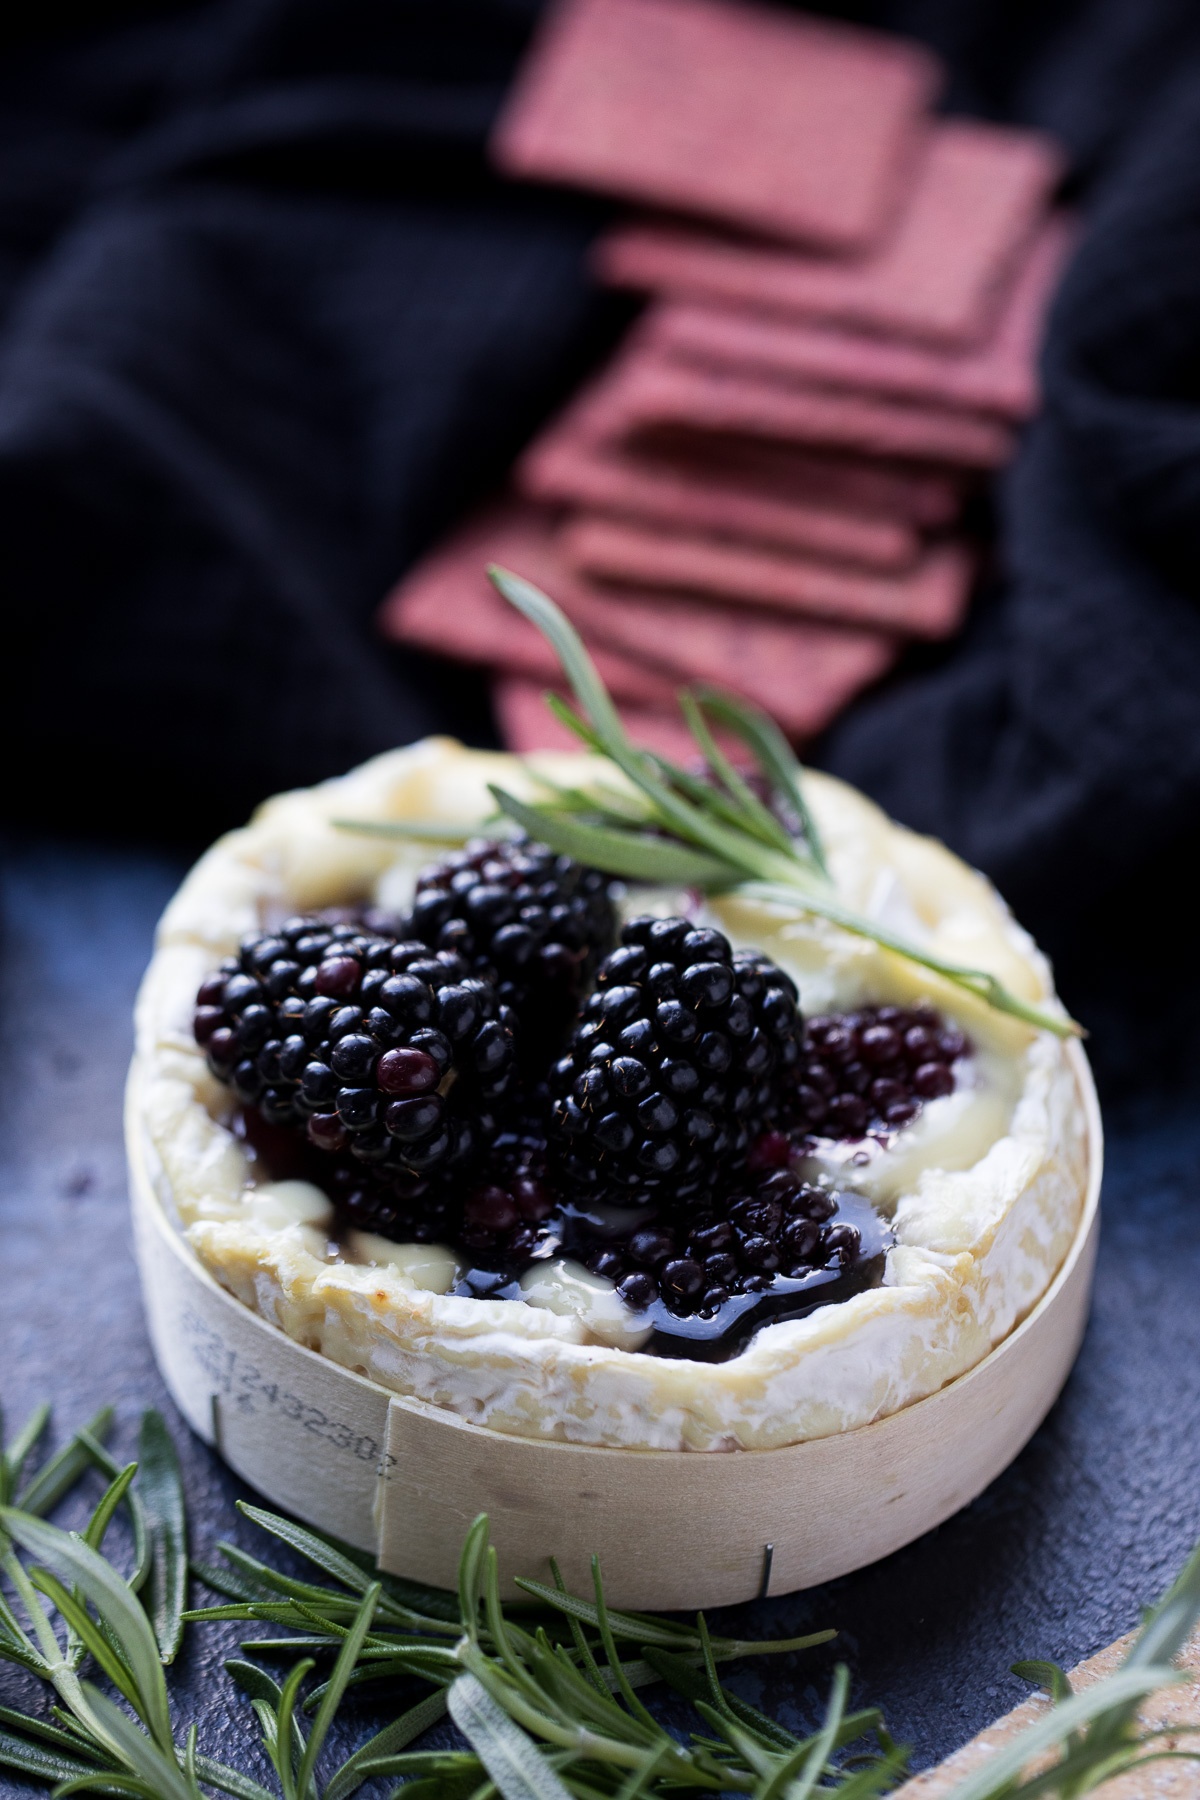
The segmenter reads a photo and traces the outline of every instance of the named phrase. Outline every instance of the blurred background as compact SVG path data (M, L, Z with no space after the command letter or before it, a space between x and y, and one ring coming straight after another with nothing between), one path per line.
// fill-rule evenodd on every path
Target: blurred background
M578 622L636 730L673 747L673 690L688 677L721 677L772 710L803 752L986 870L1052 955L1110 1094L1163 1086L1195 1067L1197 983L1190 846L1200 811L1200 7L1174 0L902 0L801 10L706 0L240 0L170 5L50 4L0 24L0 588L5 604L4 805L13 843L48 834L193 849L277 788L313 781L432 730L521 749L556 740L539 698L554 671L489 596L480 569L493 556L546 585Z

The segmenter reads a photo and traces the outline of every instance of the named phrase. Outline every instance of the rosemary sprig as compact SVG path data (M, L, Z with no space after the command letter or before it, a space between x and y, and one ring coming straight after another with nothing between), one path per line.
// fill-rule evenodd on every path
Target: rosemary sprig
M450 821L402 820L379 821L336 818L329 821L335 828L361 834L408 840L418 843L461 845L480 832L478 823L468 825Z
M990 973L939 956L849 907L837 894L814 819L806 803L802 769L783 736L766 715L732 695L707 687L683 691L680 704L711 778L706 783L663 756L639 749L631 739L578 633L550 598L519 576L492 565L487 572L501 595L542 632L556 653L579 710L549 695L551 710L585 745L620 769L643 803L640 820L604 800L553 793L544 801L523 801L497 785L490 790L501 811L548 846L628 879L684 883L711 892L735 891L798 916L815 916L872 942L963 990L995 1010L1060 1036L1080 1035L1080 1028L1066 1016L1023 1000ZM794 816L799 830L792 835L759 799L717 744L711 725L723 726L747 747L770 788Z
M763 1643L710 1636L702 1618L693 1626L607 1608L598 1566L591 1600L536 1582L523 1583L528 1599L519 1618L502 1606L485 1517L466 1537L457 1596L374 1572L368 1559L265 1509L242 1506L245 1517L311 1565L317 1579L298 1579L230 1544L220 1546L221 1564L197 1571L230 1604L182 1612L186 1524L177 1462L161 1419L147 1414L140 1431L144 1470L131 1464L111 1478L82 1537L66 1533L18 1507L0 1508L0 1563L15 1594L15 1606L0 1598L0 1655L42 1678L58 1696L52 1723L0 1708L0 1763L59 1784L58 1793L137 1794L148 1800L202 1800L202 1783L241 1800L272 1800L271 1790L202 1753L194 1726L173 1740L162 1662L185 1624L233 1619L282 1625L289 1635L245 1644L255 1658L285 1657L290 1664L281 1681L248 1657L230 1659L226 1670L248 1699L282 1800L345 1800L369 1779L403 1777L407 1800L495 1792L507 1800L600 1800L604 1797L761 1790L760 1770L744 1749L761 1741L780 1768L798 1741L722 1688L717 1665L742 1656L803 1650L829 1641L832 1631ZM319 1769L331 1725L350 1686L385 1679L419 1680L431 1691L384 1724L324 1779ZM637 1698L637 1690L665 1680L718 1718L720 1736L678 1747ZM145 1546L127 1577L102 1552L108 1528L122 1506L140 1527ZM47 1421L43 1412L21 1433L0 1465L0 1495L10 1497ZM429 1752L408 1747L448 1711L472 1747L467 1751ZM840 1701L834 1747L883 1727L874 1711L842 1716ZM85 1459L71 1458L72 1480L112 1462L96 1440ZM872 1794L888 1784L899 1754L887 1744L867 1761L881 1772ZM829 1763L827 1776L845 1787L862 1781ZM88 1658L110 1692L80 1674Z
M569 1594L554 1567L554 1584L519 1582L532 1606L504 1607L485 1517L475 1520L464 1543L457 1596L374 1573L366 1558L271 1512L245 1506L247 1518L309 1563L322 1579L299 1580L229 1544L201 1578L231 1598L231 1605L180 1613L157 1597L183 1595L185 1523L177 1463L161 1419L148 1414L141 1435L145 1471L132 1464L109 1481L82 1535L64 1533L21 1505L0 1508L0 1563L15 1599L0 1598L0 1656L41 1677L59 1700L48 1720L0 1707L0 1764L53 1784L57 1795L91 1792L153 1800L201 1800L212 1788L241 1800L348 1800L368 1780L400 1779L392 1800L662 1800L691 1795L744 1794L755 1800L875 1800L904 1776L907 1761L874 1709L847 1712L849 1674L839 1666L819 1730L800 1739L726 1689L717 1665L735 1656L807 1648L835 1634L761 1643L711 1637L702 1615L694 1626L608 1608L597 1564L590 1599ZM1120 1670L1081 1694L1052 1663L1015 1665L1052 1694L1052 1710L959 1783L950 1800L1076 1800L1113 1776L1165 1759L1200 1759L1163 1743L1166 1730L1141 1726L1137 1711L1149 1694L1180 1679L1172 1663L1200 1614L1200 1547L1145 1625ZM275 1780L270 1789L201 1752L195 1726L172 1737L161 1641L133 1584L141 1568L143 1593L174 1643L177 1623L233 1618L284 1623L292 1635L247 1644L258 1657L298 1656L278 1681L258 1660L230 1658L225 1669L248 1701ZM348 1690L363 1674L415 1677L431 1690L365 1739L337 1768L324 1772L330 1730ZM0 1455L0 1501L37 1490L40 1475L20 1485L48 1420L44 1408ZM126 1578L102 1548L118 1510L133 1516L138 1485L149 1552ZM68 1454L88 1438L97 1448L112 1419L106 1412L41 1471L60 1499L98 1461ZM662 1726L638 1695L662 1681L692 1705L702 1727L683 1741ZM468 1748L438 1751L409 1748L448 1712ZM109 1691L80 1674L88 1657Z

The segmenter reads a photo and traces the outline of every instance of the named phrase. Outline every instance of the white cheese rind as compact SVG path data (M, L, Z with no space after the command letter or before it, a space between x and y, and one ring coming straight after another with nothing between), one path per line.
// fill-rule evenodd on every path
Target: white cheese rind
M277 797L202 857L166 911L137 1007L136 1109L160 1199L208 1270L233 1294L297 1341L389 1387L515 1434L631 1448L771 1448L854 1428L920 1399L978 1362L1036 1303L1061 1264L1078 1225L1088 1178L1083 1100L1062 1043L1049 1033L1035 1034L867 941L739 899L713 905L713 919L737 942L758 944L794 974L809 1013L866 1000L931 1000L961 1024L999 1078L988 1093L1001 1134L969 1168L937 1168L937 1139L911 1160L912 1184L886 1195L897 1235L883 1286L799 1321L768 1326L738 1358L717 1365L658 1358L595 1340L578 1311L449 1296L418 1262L331 1260L323 1234L292 1195L294 1221L253 1195L257 1171L230 1127L230 1095L209 1074L189 1031L194 994L205 974L265 917L337 903L374 891L394 900L436 849L344 833L334 818L480 820L489 811L488 781L529 792L529 777L508 758L469 752L447 740L427 740L316 788ZM849 901L924 940L932 951L990 970L1027 998L1054 1004L1047 965L987 882L935 843L903 830L844 784L813 774L809 791L839 887ZM586 774L586 759L570 759L572 780ZM561 775L569 759L544 758Z

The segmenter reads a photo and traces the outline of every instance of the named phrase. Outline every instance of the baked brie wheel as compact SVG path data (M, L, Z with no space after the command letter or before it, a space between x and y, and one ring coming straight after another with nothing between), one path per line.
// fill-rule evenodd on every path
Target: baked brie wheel
M130 1113L162 1207L203 1267L233 1295L293 1340L382 1385L508 1434L600 1446L692 1450L770 1449L851 1430L922 1399L982 1361L1047 1291L1077 1232L1088 1182L1087 1118L1078 1051L866 938L772 902L630 886L613 890L628 941L588 976L600 983L546 1088L518 1074L569 1133L557 1176L524 1172L527 1212L512 1212L511 1147L522 1131L504 1126L506 988L474 977L450 950L436 1018L417 1009L382 1058L339 1006L367 993L338 987L339 945L411 935L415 892L435 926L448 907L421 877L454 832L492 831L491 783L530 797L538 774L577 791L596 776L592 759L547 753L522 763L436 738L378 758L340 779L274 798L202 857L166 910L138 1002ZM615 1112L586 1120L587 1047L632 1014L666 944L695 1006L736 1006L742 987L790 1057L791 1121L761 1122L735 1176L719 1173L730 1137L720 1119L711 1159L697 1153L668 1213L655 1208L670 1186L581 1198L560 1170L582 1166L572 1119L616 1149L591 1149L601 1171L618 1169L630 1132ZM849 786L813 772L805 790L838 892L848 904L936 956L991 973L1022 1000L1061 1015L1046 962L988 883L937 843L899 827ZM279 994L308 954L325 959L300 987L344 1034L330 1069L307 1063L308 1125L288 1134L283 1088L248 1105L218 1061L222 982L242 981L236 958L263 941ZM401 1140L372 1125L375 1166L356 1162L319 1083L339 1080L342 1112L373 1105ZM397 1210L362 1200L355 1171L381 1192L398 1142L407 1161ZM372 998L386 985L400 1011L422 983L383 949ZM470 848L454 861L485 899L507 868ZM699 1166L745 1192L727 1214L714 1215ZM657 1077L645 1128L660 1164L666 1077ZM403 823L403 837L345 828L344 821ZM570 901L599 918L594 881ZM470 949L460 917L443 942ZM490 1163L509 1144L507 1187ZM404 1229L421 1205L433 1207L422 1231ZM471 1246L505 1241L511 1262ZM796 1041L790 984L806 1022ZM452 1043L454 1009L471 1017Z

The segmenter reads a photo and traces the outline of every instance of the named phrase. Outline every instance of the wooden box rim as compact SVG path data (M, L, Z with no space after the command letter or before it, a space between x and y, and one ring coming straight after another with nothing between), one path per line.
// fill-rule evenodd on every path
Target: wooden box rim
M477 1512L488 1511L506 1588L516 1573L545 1578L553 1554L575 1591L591 1591L591 1552L599 1552L612 1604L667 1609L720 1605L816 1584L878 1560L932 1528L973 1499L1007 1466L1040 1425L1071 1370L1086 1323L1097 1240L1103 1149L1101 1121L1090 1069L1078 1043L1068 1047L1087 1121L1088 1189L1074 1241L1051 1284L1025 1318L980 1362L934 1394L855 1430L774 1449L709 1452L613 1448L513 1437L391 1390L295 1342L228 1293L206 1272L163 1212L147 1169L134 1063L127 1092L126 1129L135 1242L152 1345L167 1387L190 1426L266 1499L376 1557L381 1569L445 1587L453 1586L462 1534Z

